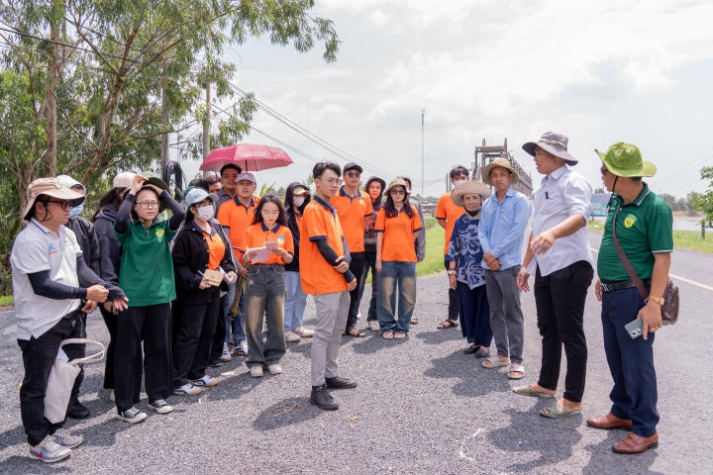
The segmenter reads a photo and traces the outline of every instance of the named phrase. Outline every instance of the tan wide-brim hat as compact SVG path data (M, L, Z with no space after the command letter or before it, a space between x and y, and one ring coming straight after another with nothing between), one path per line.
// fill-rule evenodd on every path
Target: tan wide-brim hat
M27 204L22 215L24 220L30 220L29 215L33 208L39 195L44 195L61 200L65 200L69 201L71 207L75 207L84 202L85 196L71 189L64 186L55 178L39 178L30 183L27 190Z
M406 181L401 178L397 178L392 180L391 181L383 194L387 195L390 193L391 189L395 187L396 186L402 186L405 190L406 196L410 196L410 190Z
M492 185L492 182L490 180L490 173L493 168L500 167L505 169L509 171L512 175L511 184L517 183L519 179L519 176L516 170L515 170L507 159L500 157L494 160L489 164L484 167L482 171L481 176L483 183L488 185Z
M542 149L557 157L562 159L568 165L573 166L577 164L578 160L568 152L568 137L551 131L543 134L541 138L536 142L531 142L525 143L522 147L522 149L532 156L535 157L535 151L538 146Z
M456 206L463 206L463 196L470 194L479 194L484 201L492 195L490 187L479 181L469 181L459 185L451 192L451 199Z

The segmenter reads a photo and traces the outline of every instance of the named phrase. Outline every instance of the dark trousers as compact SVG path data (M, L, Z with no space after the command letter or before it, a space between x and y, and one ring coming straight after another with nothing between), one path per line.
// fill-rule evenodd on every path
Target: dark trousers
M79 364L80 371L77 377L73 386L70 400L69 405L70 408L78 404L79 404L78 395L79 397L79 389L84 379L84 369L83 364ZM79 312L79 321L78 325L80 325L80 338L87 338L86 327L86 323L87 317L86 313Z
M456 288L459 299L459 309L462 335L466 338L468 343L470 343L487 348L491 345L493 334L490 324L490 312L487 297L486 285L481 285L472 289L471 290L468 284L459 281Z
M372 281L372 292L370 300L367 321L377 321L377 300L379 284L379 274L376 270L375 264L376 260L376 253L364 253L363 262L362 273L357 285L359 302L361 302L368 274L371 269Z
M364 272L364 252L356 252L351 254L350 270L354 275L357 280L357 286L354 290L350 291L350 304L346 328L348 330L356 326L357 320L361 298L359 291L359 284L362 280Z
M587 348L583 325L583 318L586 296L593 277L592 265L586 261L579 261L543 277L537 269L534 287L539 330L542 337L542 362L538 384L545 389L556 390L559 377L562 349L564 344L567 363L564 398L573 402L581 402L585 386L587 355Z
M117 333L115 357L115 393L117 409L121 412L128 410L139 400L140 388L136 376L140 374L142 363L142 340L143 344L143 362L146 389L150 402L166 398L172 393L171 328L171 315L169 303L139 307L130 307L117 316Z
M450 289L449 287L448 292L449 301L448 308L448 319L454 321L459 321L459 302L458 293L456 289ZM444 266L448 271L449 267L449 261L444 258Z
M20 402L21 416L29 444L34 446L39 444L48 434L52 434L65 423L51 424L44 416L44 399L52 366L56 358L62 341L69 338L80 338L82 329L79 313L75 312L66 318L62 318L57 324L38 338L32 338L28 340L17 340L22 353L25 374L20 391ZM70 360L84 356L84 345L66 345L63 350Z
M659 414L656 408L657 400L657 384L653 353L654 333L649 331L647 341L640 337L631 340L624 326L637 317L638 311L645 305L636 287L609 292L604 292L602 299L602 319L605 351L607 360L614 383L610 396L612 402L611 413L620 418L632 420L632 432L643 437L651 437L656 431L656 426L659 420Z
M175 301L173 307L175 337L173 341L173 387L177 388L186 384L191 380L196 380L202 378L209 363L212 345L217 323L220 306L219 292L216 288L214 298L210 303L190 304L184 301ZM180 318L176 319L179 314Z
M226 324L226 320L222 310L226 304L224 301L228 299L228 294L219 299L219 305L218 316L210 353L209 363L219 362L223 352L227 328Z

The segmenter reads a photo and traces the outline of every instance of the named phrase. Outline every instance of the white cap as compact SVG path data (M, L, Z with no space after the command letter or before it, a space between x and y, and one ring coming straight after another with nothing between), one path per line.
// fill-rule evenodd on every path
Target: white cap
M132 172L123 172L116 175L113 181L113 188L129 188L132 186L133 180L136 174Z
M70 188L77 186L81 187L86 194L86 187L81 183L75 179L67 175L58 175L56 178L60 183L63 187Z

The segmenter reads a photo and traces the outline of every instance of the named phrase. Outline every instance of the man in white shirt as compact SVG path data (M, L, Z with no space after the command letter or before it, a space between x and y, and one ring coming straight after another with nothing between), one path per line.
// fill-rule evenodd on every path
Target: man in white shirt
M558 382L563 344L567 360L567 370L564 396L551 406L540 411L540 415L550 418L565 417L580 413L586 373L587 349L583 326L583 315L587 291L593 278L592 257L589 248L586 225L590 210L592 188L585 178L567 167L579 163L567 150L568 137L548 131L538 141L525 143L522 148L534 157L537 171L545 176L540 187L534 196L535 205L531 239L517 280L520 290L529 291L528 279L530 274L535 274L534 290L537 310L538 324L542 338L542 364L538 382L532 385L517 387L512 390L518 394L541 397L554 397Z
M69 338L78 338L82 336L81 312L91 313L100 302L110 299L117 310L125 309L127 299L121 289L100 279L86 264L74 233L63 225L68 222L70 209L82 203L85 196L62 186L56 178L39 178L28 186L27 206L22 216L29 223L18 235L14 243L11 258L18 344L22 351L25 374L20 392L20 404L23 424L30 446L30 456L45 462L56 462L70 455L71 449L83 443L83 437L57 432L64 422L50 423L44 416L44 400L51 369L63 341ZM84 345L67 345L63 349L70 360L84 355Z

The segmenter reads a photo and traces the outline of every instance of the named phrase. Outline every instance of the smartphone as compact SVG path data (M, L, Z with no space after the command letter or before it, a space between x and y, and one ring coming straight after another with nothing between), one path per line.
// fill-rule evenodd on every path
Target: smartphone
M625 328L627 332L632 339L635 339L643 334L643 319L637 318L625 325Z

